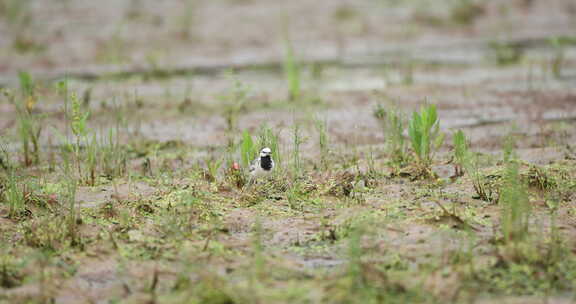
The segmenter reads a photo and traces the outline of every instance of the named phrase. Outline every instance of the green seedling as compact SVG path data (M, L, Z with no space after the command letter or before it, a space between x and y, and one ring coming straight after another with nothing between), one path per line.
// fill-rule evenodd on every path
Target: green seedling
M253 265L253 272L250 278L250 284L254 285L255 284L265 279L266 273L266 260L264 254L263 237L263 229L260 218L259 220L258 218L254 224L252 238L252 245L253 257L252 261Z
M495 201L497 198L497 192L488 182L482 173L480 172L478 156L469 150L469 146L468 141L463 131L459 130L455 134L453 139L454 143L454 156L456 164L456 176L462 176L466 172L470 178L477 197L484 201L491 202Z
M209 181L212 182L216 181L217 177L218 170L219 170L223 162L223 159L215 158L211 158L206 161L207 171L208 175L206 176Z
M9 210L8 214L9 218L18 218L23 214L26 209L25 203L26 199L25 197L26 193L26 185L21 182L15 172L11 171L8 175L5 187L6 187L3 191L4 196L3 200L7 203Z
M330 162L329 161L329 140L327 132L327 122L325 119L324 121L317 119L315 122L315 126L318 133L318 144L320 152L320 165L323 170L328 170Z
M506 242L510 242L524 238L528 231L529 219L531 212L531 208L527 190L527 186L521 177L519 171L519 164L517 160L513 149L514 145L514 138L510 136L505 140L504 156L504 160L506 167L504 179L504 183L500 190L498 202L501 208L502 230L502 234Z
M35 94L34 84L29 74L21 71L20 76L21 94L18 96L9 90L2 89L3 96L11 103L15 106L16 110L18 130L19 138L21 142L24 160L23 161L25 166L29 166L33 164L38 164L40 159L40 151L39 142L42 129L41 121L42 117L40 114L36 114L33 110L37 98ZM18 100L22 97L22 101Z
M462 130L458 130L454 135L453 139L454 145L454 157L456 164L456 175L461 177L464 173L463 168L466 167L467 158L469 157L468 145L466 141L466 138Z
M82 156L81 157L82 148L86 142L86 138L89 131L87 127L87 122L90 112L82 107L80 100L74 92L71 96L72 105L71 103L70 125L72 132L75 137L74 145L72 145L75 157L76 166L79 176L82 176L81 164Z
M243 138L241 146L241 154L242 164L244 168L248 168L249 167L252 160L257 156L258 152L258 148L254 143L252 137L252 136L248 130L243 131Z
M406 147L404 135L405 125L405 120L402 114L398 109L392 108L390 110L386 110L382 105L378 104L374 110L373 115L379 122L386 137L386 146L387 152L396 168L405 163L408 158L406 151Z
M28 166L39 163L40 159L39 139L42 131L42 126L38 120L38 117L25 110L18 106L17 110L18 128L18 132L22 145L24 160L24 164Z
M300 66L296 58L293 46L289 37L288 32L289 31L285 30L284 41L284 56L283 67L286 80L288 87L288 97L290 101L295 101L301 97L301 77Z
M229 138L228 147L234 147L234 133L238 128L238 118L240 114L244 109L251 91L251 88L243 83L235 76L233 72L229 71L224 75L233 83L229 93L219 97L223 105L222 106L223 111L222 114L226 122L226 128Z
M88 144L86 148L86 164L88 171L86 179L86 184L93 186L96 184L96 178L98 161L99 147L95 134L93 134L91 140Z
M101 163L102 173L110 178L121 176L127 172L127 163L128 157L126 149L121 145L120 140L121 125L119 121L115 128L108 129L108 136L103 136L103 142L101 145L100 154L99 158Z
M292 172L294 177L298 177L301 175L302 171L301 159L300 152L300 147L303 142L303 139L300 132L300 128L299 124L295 123L293 127L293 138L292 161Z
M412 148L420 165L428 171L432 163L435 151L443 144L444 134L440 132L439 127L440 123L437 114L435 105L429 105L421 108L420 113L414 111L412 119L409 124L408 132L410 137Z
M21 103L15 102L18 117L19 133L23 146L25 161L25 165L38 164L40 159L39 142L42 126L40 119L41 118L38 114L34 114L33 109L37 101L37 97L35 92L36 88L35 84L30 74L25 72L20 72L19 74L21 97L24 101L24 105Z
M78 225L78 220L79 218L77 214L76 201L77 181L71 176L66 183L64 197L63 201L68 204L68 213L66 216L66 223L67 235L69 239L69 244L73 247L82 246L82 240Z
M529 219L531 212L531 208L526 187L520 177L518 163L514 161L507 162L504 184L500 192L499 203L501 210L502 226L502 234L506 242L510 242L524 238L528 231Z

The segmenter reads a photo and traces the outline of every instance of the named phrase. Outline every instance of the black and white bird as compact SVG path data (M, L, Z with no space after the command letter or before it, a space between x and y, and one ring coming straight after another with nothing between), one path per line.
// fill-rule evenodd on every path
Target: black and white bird
M257 177L269 174L274 168L274 162L271 156L272 152L270 148L264 147L260 152L258 157L250 164L249 172L252 177Z

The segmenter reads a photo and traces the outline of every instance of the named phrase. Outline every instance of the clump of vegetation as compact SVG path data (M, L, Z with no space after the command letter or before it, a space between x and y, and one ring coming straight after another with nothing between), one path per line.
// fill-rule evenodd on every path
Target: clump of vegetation
M3 94L6 99L15 106L16 110L18 127L18 133L21 143L24 160L23 161L25 166L29 166L34 164L38 164L40 160L40 149L39 145L40 137L43 127L41 115L34 111L34 107L37 102L36 87L32 79L31 75L25 72L19 73L20 85L20 94L15 94L9 90L3 89Z
M26 208L26 201L28 193L26 184L20 183L18 180L18 176L12 171L8 176L7 180L3 186L2 195L4 193L3 202L7 204L9 209L8 214L9 218L17 218L25 214Z
M440 132L439 128L440 122L438 118L435 105L429 105L421 108L420 112L413 112L413 115L408 127L408 132L412 148L418 162L422 169L430 176L432 175L430 170L435 152L442 145L444 138L444 134Z
M204 175L206 180L210 181L211 182L215 182L217 179L217 174L223 162L223 159L214 157L210 158L206 161L206 170Z

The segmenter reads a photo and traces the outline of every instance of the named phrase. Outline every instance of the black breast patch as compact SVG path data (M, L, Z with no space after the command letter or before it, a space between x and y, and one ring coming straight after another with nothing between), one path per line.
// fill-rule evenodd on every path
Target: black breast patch
M261 168L264 170L268 171L272 169L272 161L271 156L268 155L268 156L261 157L260 162Z

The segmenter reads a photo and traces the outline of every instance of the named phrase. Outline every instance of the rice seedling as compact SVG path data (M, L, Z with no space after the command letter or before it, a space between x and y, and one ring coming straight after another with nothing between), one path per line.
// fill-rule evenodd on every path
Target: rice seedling
M440 122L437 116L436 107L435 105L429 105L421 108L420 113L416 112L413 112L412 120L409 123L408 132L410 139L411 145L417 160L424 170L428 171L432 163L435 151L443 144L444 134L439 131Z
M469 146L468 141L463 131L459 130L455 134L453 139L454 143L454 156L456 164L456 176L462 176L466 171L471 181L477 197L478 198L484 201L493 202L497 200L498 192L496 188L488 182L480 170L478 156L469 150Z
M458 130L453 137L454 153L454 157L456 164L455 172L456 170L456 176L462 176L464 173L463 169L467 166L468 157L469 157L468 145L466 141L466 138L462 130Z
M86 149L86 157L87 177L85 177L85 183L92 186L96 184L96 178L98 162L98 150L99 146L95 134L93 134L91 139L88 143Z
M512 147L512 141L510 138L507 142L507 152L505 157L506 167L504 178L504 183L500 191L498 202L501 208L502 234L506 242L511 242L516 240L523 239L528 231L529 220L531 212L531 207L526 186L519 174L519 166L513 155Z
M397 168L404 164L407 161L408 157L406 150L406 145L404 136L405 124L405 120L402 112L394 108L387 110L380 104L378 104L373 112L374 117L378 120L386 137L386 149L395 167Z
M104 142L100 144L99 153L99 161L102 173L109 178L121 176L127 172L127 162L128 158L126 150L120 143L120 128L118 125L116 128L108 130L108 136L103 136L102 141ZM150 166L148 171L151 171ZM149 159L148 162L150 164Z
M71 144L75 158L76 165L78 176L82 177L83 176L81 167L82 163L82 157L81 152L86 143L86 138L89 131L87 127L87 120L90 115L90 112L82 107L80 100L74 92L71 96L72 105L71 106L70 120L69 122L72 133L75 137L75 141Z
M251 93L251 88L242 82L235 76L233 72L229 71L225 75L232 84L230 91L226 94L219 97L219 98L223 104L222 109L222 114L226 123L226 129L229 137L228 142L228 146L229 148L234 146L234 133L238 128L238 117L245 107Z
M252 261L252 265L251 269L253 269L252 275L250 277L250 283L253 287L260 282L265 279L266 273L266 259L264 253L263 239L262 238L263 233L263 229L260 218L257 218L254 224L252 235L252 250L253 256Z
M30 74L24 72L19 73L20 87L20 94L18 95L7 89L2 89L2 93L9 103L13 104L16 109L19 138L21 142L25 166L29 166L33 164L38 164L40 160L40 151L39 142L42 129L42 122L41 124L42 115L34 112L34 107L37 101L37 97L35 91L35 85Z
M26 210L26 185L14 171L15 170L10 170L7 176L4 187L6 188L0 193L4 196L2 200L8 205L8 217L13 218L18 218L24 214Z
M552 73L555 78L560 79L562 76L562 69L565 64L565 51L567 44L567 40L560 37L553 37L548 40L549 45L553 48L554 52L553 58L551 64Z
M217 158L209 158L206 162L207 171L205 175L206 179L211 182L215 182L217 179L218 170L219 170L223 162L223 159Z
M255 145L253 141L252 136L248 130L243 131L243 138L241 146L240 145L241 151L240 149L241 153L242 164L244 168L248 168L250 166L250 162L255 158L258 153L259 149L258 146Z
M350 277L351 283L350 289L360 291L365 290L366 286L364 285L367 283L363 275L362 259L363 251L362 253L361 241L364 231L363 227L360 225L356 227L353 227L349 233L348 240L348 264L347 275Z
M303 142L303 139L301 133L299 124L295 123L292 129L292 138L293 144L292 151L292 173L295 179L296 178L300 177L302 173L302 168L300 152L300 147Z
M68 204L68 213L66 216L66 220L65 224L66 230L66 234L69 241L70 246L74 247L78 247L82 248L83 244L81 234L79 230L79 222L81 222L81 218L77 215L78 211L76 207L76 201L77 181L70 177L65 186L65 191L63 200L64 204Z
M284 33L284 55L283 66L285 78L288 86L288 100L293 101L298 100L301 96L301 75L300 66L296 58L293 46L288 34L287 28Z
M21 141L25 166L29 166L40 162L40 152L39 141L42 130L42 126L37 117L21 107L22 106L17 106L18 130L19 137Z
M318 143L320 154L320 166L324 171L328 170L330 164L329 159L330 148L329 147L329 140L327 130L327 121L325 120L316 119L315 124L316 129L318 133Z

